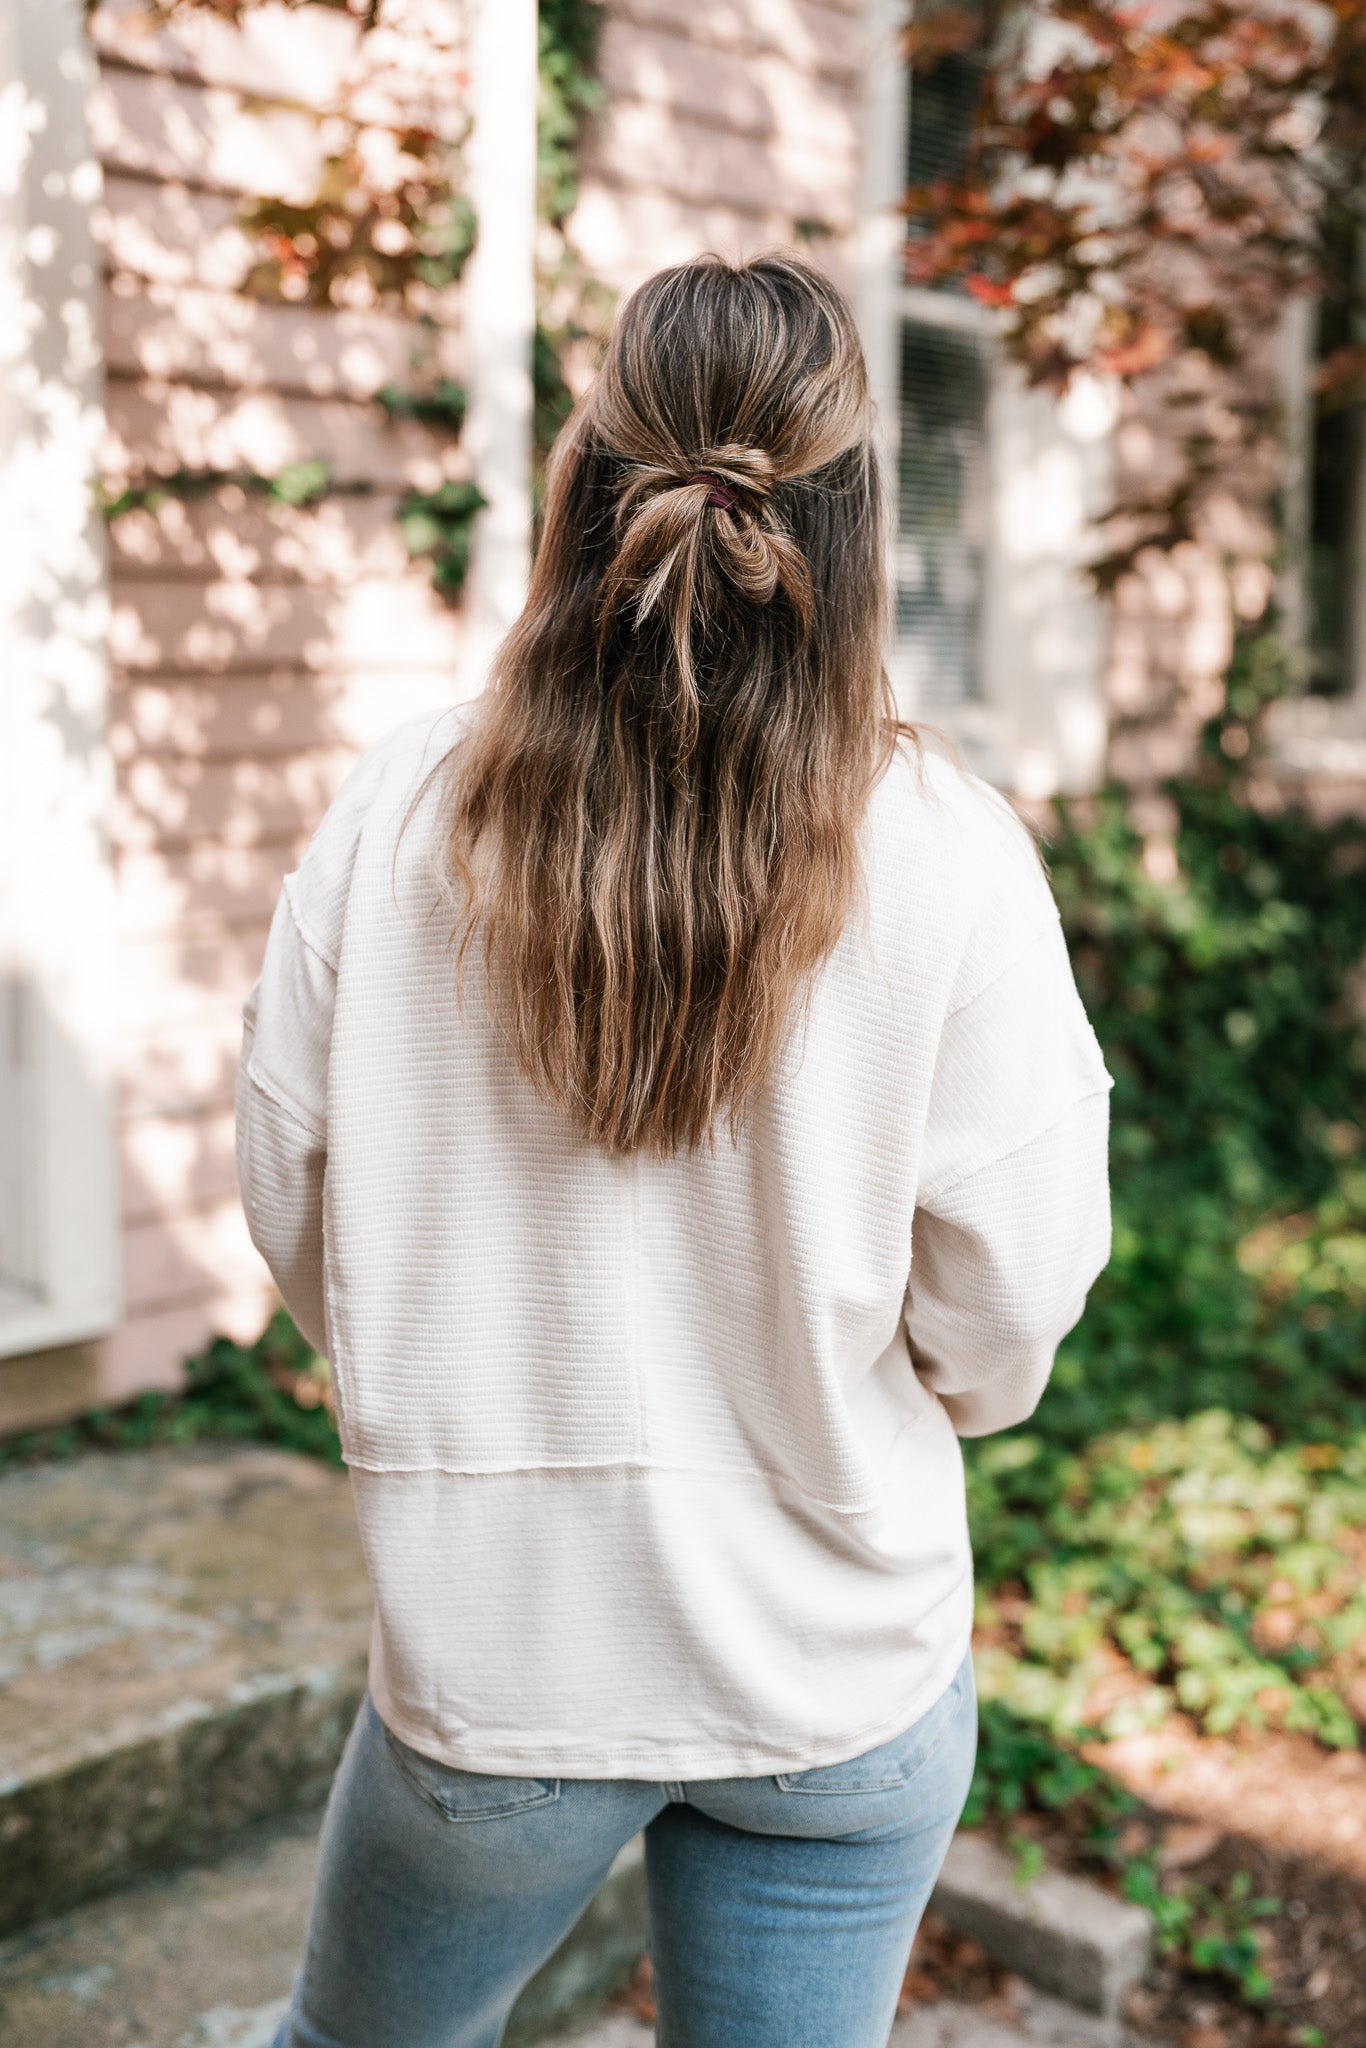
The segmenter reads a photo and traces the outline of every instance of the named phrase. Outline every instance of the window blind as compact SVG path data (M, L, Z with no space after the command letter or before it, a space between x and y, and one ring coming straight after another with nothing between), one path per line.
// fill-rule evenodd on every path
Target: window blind
M892 670L899 697L910 713L926 715L981 696L980 641L986 545L986 436L988 365L985 343L956 321L940 324L931 317L904 318L901 326L897 536L895 553L896 625ZM946 57L911 81L906 166L908 184L923 184L962 173L983 77L982 56L972 52Z
M973 121L985 75L985 56L971 51L944 55L929 71L914 74L910 82L910 115L907 134L906 180L911 185L960 176L964 169Z
M893 679L908 710L923 714L980 696L979 647L986 540L986 446L987 366L983 344L970 334L907 319L901 333L898 483L899 518L895 552L896 620Z

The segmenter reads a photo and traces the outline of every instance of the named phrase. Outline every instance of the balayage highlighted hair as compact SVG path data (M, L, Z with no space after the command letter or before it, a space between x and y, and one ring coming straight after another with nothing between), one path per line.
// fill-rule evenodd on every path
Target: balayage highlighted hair
M708 257L657 273L622 306L599 376L560 435L549 468L540 542L524 613L501 647L473 724L448 761L443 795L444 865L461 898L459 945L482 933L490 1001L520 1064L542 1095L610 1151L665 1154L706 1141L722 1116L736 1129L859 896L859 823L900 731L881 655L885 614L884 511L864 361L849 306L826 278L794 257L779 253L738 265Z

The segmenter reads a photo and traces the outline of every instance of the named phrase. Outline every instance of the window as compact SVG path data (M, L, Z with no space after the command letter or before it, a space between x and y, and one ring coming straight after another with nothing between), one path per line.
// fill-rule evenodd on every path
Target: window
M1361 405L1327 406L1315 404L1309 453L1307 562L1308 686L1315 693L1332 697L1351 695L1366 663L1359 593L1366 517L1366 436ZM1351 341L1351 315L1344 307L1322 306L1316 322L1316 353L1320 360Z
M889 0L884 21L875 0L866 87L859 263L860 320L897 495L892 566L897 604L889 667L902 711L944 730L978 772L1025 797L1093 788L1102 771L1106 736L1103 688L1108 619L1081 572L1093 519L1108 500L1114 396L1098 385L1078 386L1060 406L1046 393L1030 390L1001 356L994 315L958 290L912 288L905 283L904 186L954 174L963 164L983 71L973 56L952 56L912 84L896 59L900 10Z
M989 373L984 346L975 334L921 319L903 319L901 331L896 588L895 680L907 698L925 713L980 696L983 587L988 535L986 521L986 428Z
M1313 383L1317 361L1347 338L1342 316L1298 300L1287 309L1281 337L1285 431L1284 515L1285 565L1279 595L1280 625L1285 639L1302 657L1303 688L1273 705L1268 723L1281 767L1296 774L1366 777L1366 577L1361 572L1366 563L1366 407L1325 407L1316 400Z

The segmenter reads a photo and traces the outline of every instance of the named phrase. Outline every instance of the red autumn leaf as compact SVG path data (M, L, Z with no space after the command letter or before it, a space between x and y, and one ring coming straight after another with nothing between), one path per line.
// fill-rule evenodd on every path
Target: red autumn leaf
M980 275L970 275L964 278L965 288L976 302L986 307L1000 308L1013 304L1015 292L1014 284L1009 281L999 282Z
M1122 378L1130 378L1155 368L1171 355L1174 339L1168 329L1153 322L1143 322L1129 341L1108 348L1104 347L1097 351L1096 367L1106 374Z

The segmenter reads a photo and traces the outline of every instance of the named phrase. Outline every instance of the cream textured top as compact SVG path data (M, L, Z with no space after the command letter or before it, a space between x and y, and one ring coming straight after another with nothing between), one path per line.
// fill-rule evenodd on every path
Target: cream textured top
M436 784L411 803L463 713L406 724L362 759L286 884L246 1015L238 1110L239 1179L251 1230L300 1329L331 1359L341 1431L376 1600L370 1686L382 1719L420 1752L473 1771L678 1780L789 1771L841 1761L895 1735L931 1705L952 1679L970 1635L971 1571L958 1436L993 1432L1027 1417L1109 1251L1107 1073L1076 990L1051 893L1030 839L1001 797L939 756L899 754L875 791L865 825L867 899L819 973L808 1016L737 1140L665 1160L611 1157L583 1138L529 1086L488 1015L478 946L467 954L461 995L432 863Z

